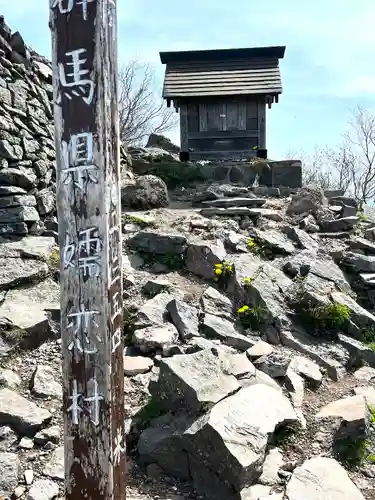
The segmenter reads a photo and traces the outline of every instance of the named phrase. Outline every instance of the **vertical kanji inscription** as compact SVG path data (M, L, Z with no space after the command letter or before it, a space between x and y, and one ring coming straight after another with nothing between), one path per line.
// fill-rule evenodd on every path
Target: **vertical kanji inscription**
M81 500L85 498L99 500L125 500L125 451L122 316L121 229L118 114L117 105L117 43L116 0L49 0L52 41L56 152L57 156L57 196L61 265L61 320L64 390L63 402L65 429L65 479L67 500Z

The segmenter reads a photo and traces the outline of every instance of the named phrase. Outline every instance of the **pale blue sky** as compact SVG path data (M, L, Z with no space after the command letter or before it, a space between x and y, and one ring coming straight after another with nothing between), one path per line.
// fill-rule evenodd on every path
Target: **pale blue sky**
M357 105L363 106L375 113L375 0L369 0L256 0L117 0L119 21L119 64L136 57L154 64L157 72L158 82L157 89L160 93L164 70L159 60L158 51L225 48L273 45L287 45L285 57L280 63L284 90L279 102L268 111L267 120L269 155L274 158L281 158L286 151L303 149L308 152L312 150L315 144L333 146L340 141L340 134L344 131L352 109ZM28 45L50 58L50 33L48 28L49 0L0 0L0 11L13 31L20 31ZM172 139L178 141L178 131L170 134Z

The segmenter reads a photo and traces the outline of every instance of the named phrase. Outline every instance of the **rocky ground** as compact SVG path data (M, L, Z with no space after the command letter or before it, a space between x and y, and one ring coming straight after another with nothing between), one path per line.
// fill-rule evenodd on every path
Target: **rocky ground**
M328 199L317 189L304 189L290 198L280 197L278 191L223 185L173 191L169 205L144 212L123 212L125 328L125 379L129 482L127 498L131 500L161 499L174 500L206 498L232 500L372 500L375 495L375 321L372 289L375 272L375 245L372 219L359 215L353 200L338 196ZM61 371L59 316L58 256L53 236L29 236L15 240L3 240L0 244L0 355L0 495L8 497L48 500L63 494ZM151 194L165 206L168 196L161 187L161 195Z

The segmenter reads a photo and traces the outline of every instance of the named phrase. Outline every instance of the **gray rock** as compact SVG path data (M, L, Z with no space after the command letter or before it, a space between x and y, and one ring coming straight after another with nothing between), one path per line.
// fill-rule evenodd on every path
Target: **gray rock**
M167 293L160 293L151 299L145 302L142 306L138 311L136 317L135 323L138 328L142 328L150 326L158 326L162 325L166 323L168 319L167 305L175 298L174 295Z
M32 377L31 384L31 388L34 394L42 398L62 398L62 387L60 383L56 380L56 375L51 367L47 365L37 365Z
M345 306L349 309L350 313L350 320L356 324L360 328L366 328L375 329L375 316L362 307L353 299L347 295L340 292L332 292L331 296L334 301L340 304Z
M288 399L280 392L270 387L263 385L255 385L244 389L216 404L209 413L199 418L184 434L185 449L218 476L222 483L230 484L234 491L240 491L246 486L250 484L259 476L264 458L268 442L276 429L288 424L296 424L296 415ZM204 487L209 488L207 482Z
M149 389L152 395L161 403L164 408L176 410L178 408L186 409L189 411L196 412L203 409L207 410L220 400L237 391L240 386L234 377L223 372L219 358L212 353L211 350L207 349L193 354L176 356L166 359L161 360L159 377L157 381L150 383Z
M331 198L331 202L335 204L346 205L358 208L358 204L356 200L353 198L342 195L343 196L340 195L336 196L332 196Z
M262 371L271 377L274 378L284 377L290 363L290 355L286 353L277 351L274 351L269 354L252 361L257 369Z
M256 229L254 232L258 240L265 245L267 249L269 249L274 252L284 254L293 254L296 249L290 240L282 233L276 230L271 229L269 230L263 231Z
M302 332L284 330L280 332L280 339L282 344L310 357L326 370L329 376L336 381L342 377L343 377L346 372L346 366L350 358L350 354L347 349L333 342L324 342L313 339Z
M212 207L208 207L206 208L202 208L199 212L201 216L209 218L215 216L234 217L239 216L243 216L256 217L260 209L256 209L245 207L230 207L226 208Z
M375 408L375 388L371 386L366 386L368 387L358 387L354 388L354 394L360 396L364 397L365 400L367 404L370 408Z
M188 271L197 276L207 279L216 279L215 270L215 265L223 262L226 257L226 252L223 243L219 240L217 240L216 244L205 243L199 244L190 244L187 249L185 265Z
M5 340L0 338L0 353L5 353L9 348L6 343L10 341L10 346L15 345L19 345L25 348L32 348L51 337L55 327L51 319L51 311L59 311L60 305L59 295L60 291L59 285L54 281L49 279L31 287L21 288L7 291L3 298L0 308L0 318L6 318L10 321L9 326L10 333ZM21 333L18 329L22 329Z
M201 204L210 207L225 208L234 207L256 207L261 206L265 204L266 200L261 198L242 198L236 197L238 198L224 198L212 200L204 201Z
M365 234L366 238L372 241L375 241L375 227L365 228Z
M55 444L59 443L61 435L61 431L59 426L55 425L42 430L37 433L34 437L34 442L39 445L43 445L47 443L47 442L51 442Z
M200 331L209 338L216 339L229 346L245 351L254 344L253 340L244 335L232 322L226 319L215 316L206 313L200 327Z
M319 387L322 381L323 376L318 365L313 361L303 356L294 356L290 362L289 367L296 373L302 376L307 381L311 388L315 389Z
M296 227L291 226L289 230L287 231L290 237L296 241L301 248L313 251L317 250L319 246L319 242L312 237L305 231L301 229L297 229Z
M151 232L143 232L141 231L131 238L127 240L127 245L132 249L146 253L164 255L181 255L185 252L186 246L186 237L184 236Z
M363 495L350 479L344 468L335 460L331 458L321 457L315 457L304 462L302 466L296 468L287 486L286 493L288 500L326 500L329 498L331 500L365 500Z
M178 332L175 326L171 324L166 324L162 326L155 326L139 329L134 332L132 339L133 344L139 347L140 350L144 353L152 352L157 350L161 350L163 351L175 344L178 338Z
M308 233L316 233L320 231L320 229L316 222L316 221L313 215L309 215L303 219L300 223L300 228L304 230Z
M281 452L278 448L272 448L268 453L263 464L262 474L258 480L259 483L265 485L273 486L281 482L278 473L282 467L283 463L283 456Z
M167 304L167 309L171 317L172 322L178 330L180 337L184 341L198 334L198 314L197 309L181 301L175 299Z
M291 261L294 266L299 266L301 270L303 266L308 266L309 270L308 276L311 274L318 278L332 282L340 290L346 293L352 293L351 288L343 272L337 264L333 260L322 255L316 256L304 251L296 255L294 255ZM321 282L318 282L318 293L321 293ZM304 281L305 285L307 283L305 279Z
M345 203L342 207L341 216L342 218L346 218L350 217L358 215L357 214L357 208L349 205L345 205Z
M343 217L339 219L321 221L320 225L323 231L330 232L337 232L349 230L353 228L359 221L359 218L355 216L349 217Z
M29 195L12 195L10 196L6 196L0 197L0 209L15 207L36 207L36 200L35 196Z
M238 379L246 378L255 377L256 373L256 368L250 361L246 355L246 353L234 354L222 350L218 352L218 354L223 372L229 375L233 375Z
M365 398L361 395L344 398L330 403L322 408L316 415L316 419L331 418L336 418L340 419L341 423L339 431L341 439L342 438L364 439L367 437L368 427L370 423L370 413Z
M45 215L49 214L55 210L56 206L56 197L54 193L50 190L48 189L44 189L40 191L39 191L37 195L37 200L38 210L41 215Z
M10 497L18 484L19 463L19 459L16 453L0 453L0 495L3 497Z
M246 352L247 356L252 360L258 358L271 354L274 348L269 344L268 343L261 340L259 340L255 345L249 348Z
M205 313L228 319L231 319L232 315L232 311L233 307L230 299L214 288L208 287L203 293L200 299L200 303L202 308Z
M136 356L124 355L124 372L125 376L133 376L146 373L150 371L154 365L153 360L147 357L141 356Z
M8 223L15 224L25 222L33 222L39 220L39 215L36 209L32 206L20 206L14 207L4 208L0 209L0 223L3 224L10 224Z
M19 223L4 223L0 224L0 236L7 235L11 235L24 236L29 233L28 232L28 228L26 224L22 222L17 222Z
M172 143L170 139L162 135L161 135L154 133L150 134L146 145L146 148L151 147L157 147L171 153L178 153L180 152L180 148L176 145Z
M18 441L18 437L14 430L11 427L7 426L1 426L0 429L0 451L7 451L12 448L16 443Z
M19 258L9 259L0 257L0 290L7 290L16 286L35 282L36 281L40 281L47 277L49 269L46 263L38 261L18 259Z
M305 186L299 190L298 194L294 195L289 206L287 210L287 215L290 215L306 213L316 213L320 208L328 206L328 201L323 192L318 186Z
M374 380L375 380L375 368L374 368L367 366L363 366L354 372L354 376L356 379L368 382Z
M18 387L21 383L21 380L17 373L16 373L11 370L7 369L4 369L0 371L0 385L1 387L5 387L10 389L14 389Z
M261 500L269 494L271 490L271 487L269 486L259 484L255 484L255 485L248 487L244 488L241 492L240 500Z
M303 412L303 403L305 391L305 386L303 378L289 367L288 366L285 376L285 387L288 389L293 406L297 415L302 428L306 428L307 424Z
M11 257L15 257L38 260L48 260L53 250L57 248L54 238L42 236L28 236L24 238L16 240L11 240L3 238L0 239L0 258Z
M23 449L31 449L34 447L34 443L33 439L27 437L23 437L20 441L18 445L18 448Z
M150 279L143 285L142 290L145 295L152 297L160 293L170 291L171 287L172 287L171 283L167 280L161 279Z
M338 342L349 352L350 356L349 365L352 366L358 366L358 364L363 364L363 362L371 366L371 367L375 367L375 352L372 348L371 344L365 344L364 342L352 338L342 334L338 334Z
M189 428L196 418L196 417L183 413L175 415L171 414L167 414L152 420L151 425L142 432L137 443L137 448L140 462L144 464L156 463L168 474L182 480L190 480L189 460L188 455L182 447L182 437L185 430Z
M278 382L272 378L267 374L261 371L256 369L255 374L250 376L246 376L238 380L240 381L241 387L245 388L248 387L259 384L266 385L282 393L282 389Z
M24 477L26 485L31 485L33 483L34 475L33 470L31 469L26 469L24 473Z
M356 272L360 272L375 273L375 256L360 254L356 253L349 252L343 256L343 263L347 266L354 269Z
M64 447L62 446L55 449L52 454L43 471L43 475L44 475L52 479L63 480L64 478Z
M291 288L293 283L282 271L267 262L260 265L258 260L252 260L252 258L245 255L234 259L236 271L236 290L233 291L241 305L246 304L252 307L255 307L259 314L259 328L267 329L271 325L279 328L280 326L289 324L289 320L286 315L287 309L285 303L285 299ZM251 277L252 281L246 286L244 286L244 278ZM278 343L274 341L271 343Z
M26 435L33 434L36 432L52 418L51 414L46 410L37 406L37 405L7 388L0 389L0 424L10 425L11 426L21 433Z
M127 208L147 210L155 208L166 207L169 205L169 198L167 185L165 183L161 178L153 175L145 175L137 178L134 184L125 185L121 189L121 200L122 206Z
M362 250L371 255L375 255L375 243L371 242L364 238L360 237L354 237L356 238L351 238L348 243L351 249L355 251L356 250Z
M31 487L29 491L27 496L27 500L51 500L56 497L59 493L59 488L58 484L51 480L43 479L37 479Z

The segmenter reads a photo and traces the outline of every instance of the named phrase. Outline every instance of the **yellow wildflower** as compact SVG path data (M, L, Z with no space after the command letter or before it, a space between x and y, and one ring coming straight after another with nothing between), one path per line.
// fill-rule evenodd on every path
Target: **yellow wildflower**
M247 305L245 305L241 307L236 311L240 314L244 313L249 310L249 306Z
M215 274L218 276L222 275L223 271L222 269L218 268L215 269Z

